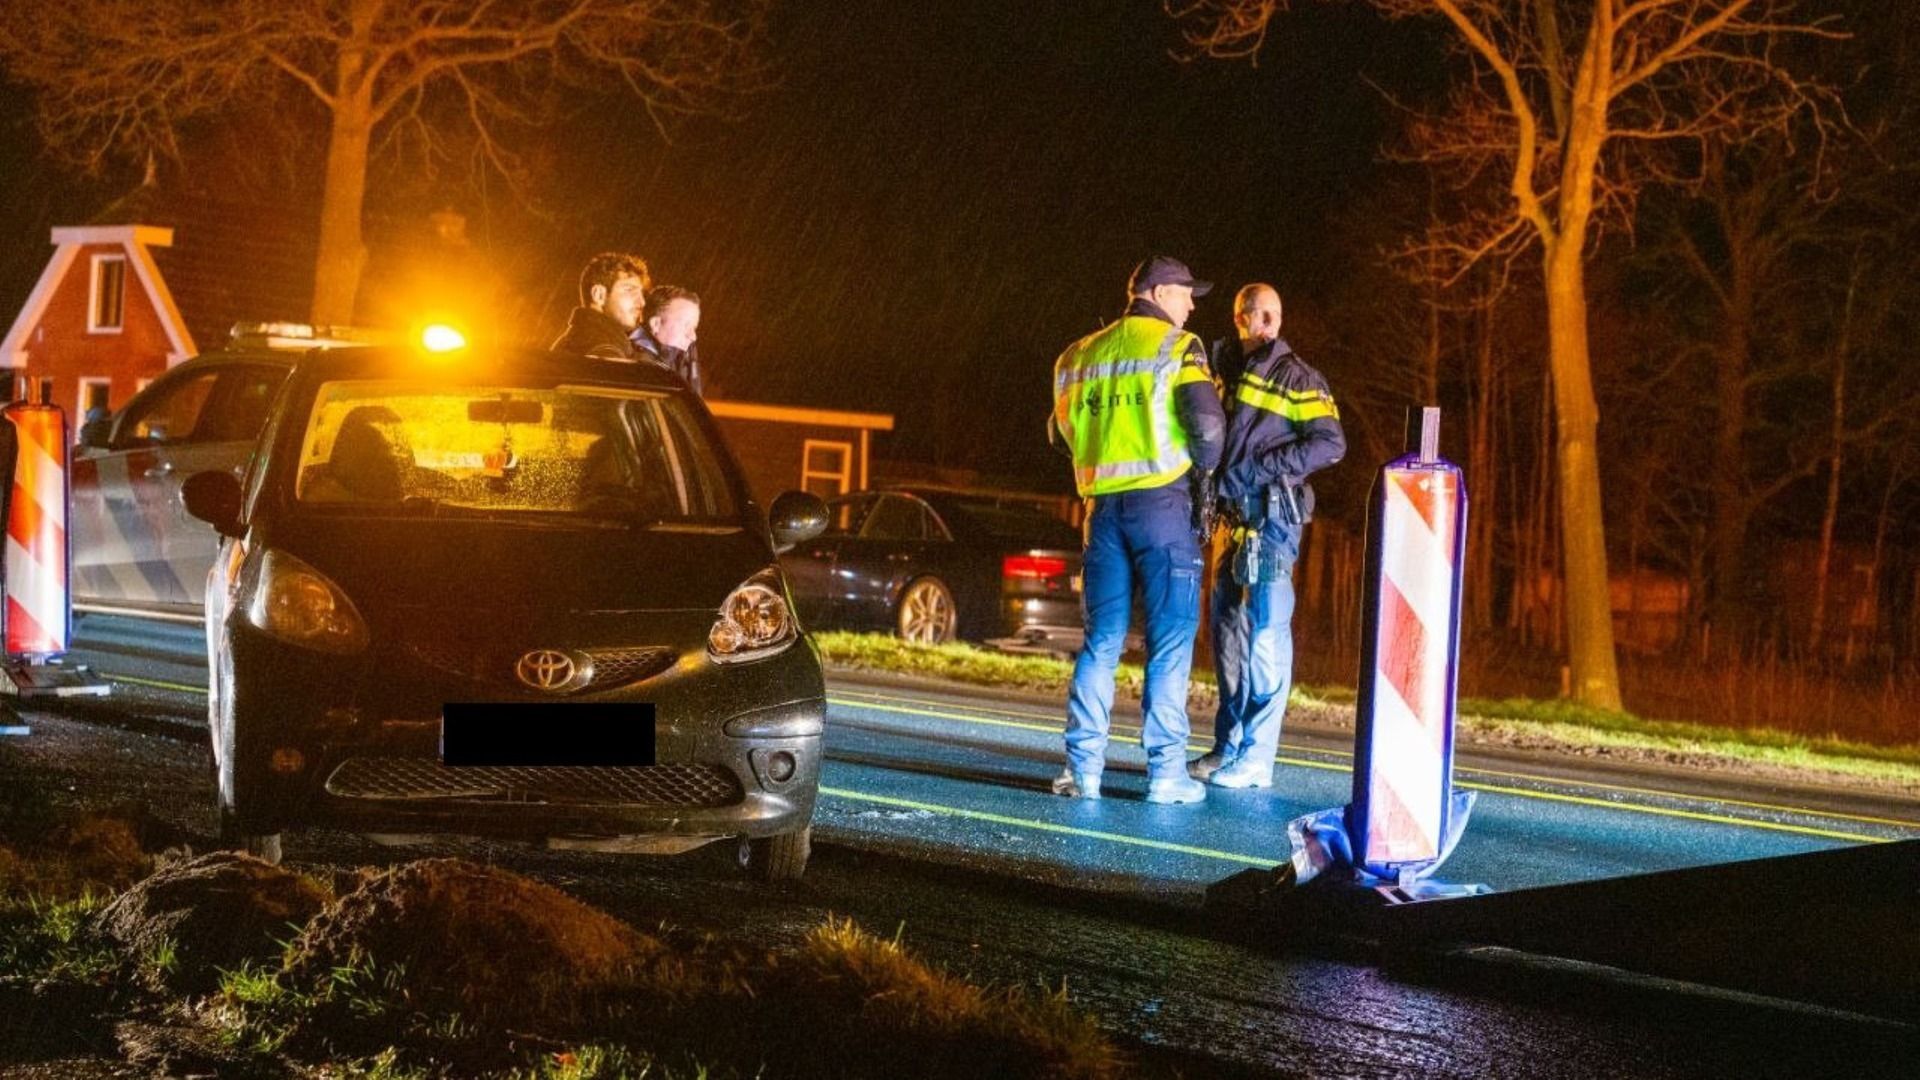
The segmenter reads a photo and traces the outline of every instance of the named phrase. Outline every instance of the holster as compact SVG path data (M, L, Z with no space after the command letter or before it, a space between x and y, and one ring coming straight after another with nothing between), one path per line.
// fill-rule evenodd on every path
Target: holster
M1231 564L1231 572L1236 585L1247 586L1268 583L1287 571L1274 559L1266 557L1263 529L1272 520L1297 529L1301 520L1301 509L1296 487L1283 481L1269 485L1261 492L1231 500L1223 500L1235 522L1234 538L1236 543Z
M1303 515L1298 486L1291 482L1282 479L1269 486L1267 490L1267 499L1270 519L1276 519L1289 526L1298 527L1303 524Z

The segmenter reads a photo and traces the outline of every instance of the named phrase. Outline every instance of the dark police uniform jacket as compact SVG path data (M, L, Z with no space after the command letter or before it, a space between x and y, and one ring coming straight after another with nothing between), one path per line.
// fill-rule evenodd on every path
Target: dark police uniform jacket
M1225 450L1215 487L1222 502L1263 498L1270 485L1287 484L1296 489L1302 525L1311 514L1314 499L1306 477L1341 460L1347 446L1334 399L1323 376L1294 353L1285 339L1277 339L1242 355L1237 338L1215 344L1216 369L1237 373L1222 395L1228 414Z
M704 396L704 378L697 352L697 345L685 350L672 347L658 341L644 322L629 335L636 357L656 363L677 375L699 396Z

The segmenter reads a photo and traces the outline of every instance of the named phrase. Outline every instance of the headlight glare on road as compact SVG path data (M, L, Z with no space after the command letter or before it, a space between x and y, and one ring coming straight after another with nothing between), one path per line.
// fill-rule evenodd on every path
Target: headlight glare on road
M367 645L367 626L349 599L337 585L306 563L286 553L269 549L263 552L247 588L244 609L247 622L271 635L293 644L322 651L345 654L362 651Z
M797 627L781 591L777 570L770 568L755 575L732 592L725 600L708 637L709 654L719 662L733 662L758 658L780 651L797 639Z

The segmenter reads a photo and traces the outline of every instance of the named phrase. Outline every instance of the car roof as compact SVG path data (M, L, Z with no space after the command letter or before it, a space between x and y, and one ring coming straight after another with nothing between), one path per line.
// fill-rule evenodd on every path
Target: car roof
M293 365L296 376L321 379L334 378L416 376L457 383L463 372L483 372L489 376L518 372L539 378L622 385L641 389L684 390L684 384L664 367L647 361L621 361L527 348L473 347L443 354L431 354L409 347L370 346L314 350L297 356Z
M300 352L262 347L227 347L204 352L167 370L169 374L176 371L239 363L260 364L291 368Z
M415 374L456 376L461 369L477 367L493 372L518 369L550 378L564 378L666 390L683 388L678 378L659 365L644 361L623 361L525 348L472 348L448 355L448 362L437 362L415 348L396 346L319 347L305 350L239 346L210 350L169 369L167 374L235 364L269 365L309 372L321 378L379 374Z

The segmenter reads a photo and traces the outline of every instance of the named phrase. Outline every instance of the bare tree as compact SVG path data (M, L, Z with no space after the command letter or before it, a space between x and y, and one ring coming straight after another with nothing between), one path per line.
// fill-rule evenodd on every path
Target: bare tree
M218 118L285 92L318 105L326 117L326 155L312 316L317 323L350 323L364 260L361 226L370 154L405 141L445 155L457 144L480 163L513 177L519 172L509 131L545 122L565 89L624 90L659 123L672 115L717 108L760 78L753 60L768 0L211 0L62 0L46 4L9 4L0 10L0 64L36 92L39 127L50 147L90 166L121 156L178 155L183 124Z
M1788 139L1770 136L1741 145L1712 146L1700 162L1699 181L1684 199L1671 199L1642 217L1653 224L1643 257L1672 270L1666 315L1681 325L1698 321L1699 349L1713 376L1698 411L1712 431L1706 476L1712 493L1706 557L1709 568L1707 618L1714 647L1729 653L1743 646L1755 599L1747 558L1750 525L1758 509L1812 473L1822 459L1818 454L1791 454L1796 447L1812 444L1804 432L1779 432L1767 442L1788 449L1788 462L1768 461L1761 480L1754 475L1755 400L1765 388L1808 371L1809 361L1796 350L1766 347L1807 321L1809 286L1803 274L1818 249L1844 232L1831 222L1840 201L1823 192L1808 154L1796 155Z
M1649 184L1690 181L1685 151L1783 128L1793 116L1827 98L1824 88L1791 73L1780 53L1786 38L1832 33L1798 13L1792 0L1366 0L1389 19L1433 18L1448 26L1459 68L1445 108L1413 118L1410 155L1458 182L1499 191L1436 240L1436 249L1462 267L1539 245L1549 329L1571 692L1578 701L1605 709L1621 706L1611 619L1585 279L1588 242L1609 216L1623 221L1637 194ZM1195 53L1226 57L1254 56L1287 0L1167 0Z

